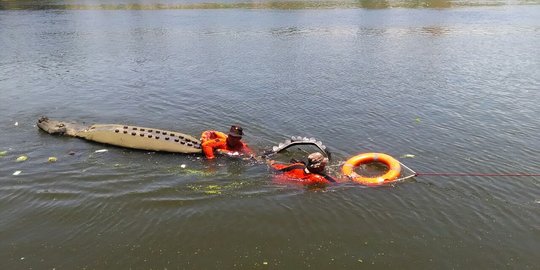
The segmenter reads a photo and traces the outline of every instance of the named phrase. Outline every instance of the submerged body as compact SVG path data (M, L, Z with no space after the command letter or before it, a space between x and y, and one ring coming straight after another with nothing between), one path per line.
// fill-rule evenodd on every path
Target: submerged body
M313 186L325 186L334 182L338 182L334 178L327 174L325 168L329 160L326 156L318 152L313 152L307 158L307 163L295 161L291 164L281 164L274 161L270 161L269 164L274 171L278 174L277 180L284 181L293 181L304 185Z
M325 174L321 174L313 173L309 171L304 163L281 164L275 163L271 164L271 168L275 171L276 175L276 179L280 182L296 182L300 184L304 185L313 186L311 185L320 186L325 186L331 183L336 182L335 179Z
M171 131L144 127L115 124L102 124L84 125L76 123L71 123L63 121L52 120L42 116L37 123L38 127L48 133L53 134L72 136L88 140L112 145L116 146L143 150L179 153L200 153L202 152L199 140L192 136L175 131Z

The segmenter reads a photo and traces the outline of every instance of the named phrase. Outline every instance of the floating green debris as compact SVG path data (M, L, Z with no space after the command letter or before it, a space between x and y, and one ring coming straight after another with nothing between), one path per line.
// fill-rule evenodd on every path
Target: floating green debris
M217 185L208 185L205 190L204 193L209 194L221 194L221 187Z
M3 157L7 155L8 151L0 151L0 157Z
M21 155L23 156L19 156L16 160L18 162L22 162L27 160L29 158L25 155Z
M187 186L192 190L202 192L206 194L217 195L222 194L226 191L235 190L239 189L246 184L248 183L244 181L239 181L241 182L233 182L229 184L221 186L219 185L191 185Z
M49 157L48 160L48 162L53 163L57 161L57 158L55 157Z
M223 188L227 190L235 189L239 189L240 188L246 184L248 183L244 181L239 181L241 182L233 182L224 186Z
M419 118L415 118L415 122L418 123L422 122L421 121L421 119Z
M184 169L183 172L187 173L185 174L190 174L204 176L208 176L212 174L204 171L191 169Z
M195 191L201 191L206 194L215 195L223 194L222 193L222 187L217 185L210 185L206 186L200 185L190 185L189 188Z

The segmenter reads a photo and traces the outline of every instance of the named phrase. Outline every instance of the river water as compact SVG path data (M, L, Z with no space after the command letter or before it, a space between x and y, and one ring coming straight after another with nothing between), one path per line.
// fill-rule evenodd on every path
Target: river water
M225 130L236 122L245 128L245 140L259 152L297 134L322 140L333 154L331 171L338 174L340 163L361 152L387 152L419 173L540 173L540 53L540 5L534 1L410 1L320 2L324 8L314 8L315 2L244 4L225 2L199 6L183 1L121 1L106 5L101 1L0 1L0 255L3 269L217 269L538 269L540 241L540 177L493 176L420 176L389 186L369 188L347 182L322 189L309 189L274 181L266 166L222 158L210 163L196 155L168 154L129 150L43 133L34 125L39 116L89 123L125 123L180 131L197 136L206 129ZM27 161L15 161L24 154Z

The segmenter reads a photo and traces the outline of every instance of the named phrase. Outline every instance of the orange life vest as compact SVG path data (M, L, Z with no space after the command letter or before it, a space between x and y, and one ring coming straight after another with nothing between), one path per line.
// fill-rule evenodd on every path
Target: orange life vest
M211 130L201 133L201 145L203 152L208 159L212 159L215 158L214 151L218 149L228 152L237 152L240 154L251 154L252 152L250 148L243 142L240 141L238 145L234 146L229 146L227 143L227 139L228 135L222 132Z
M300 183L304 185L327 185L331 182L336 182L331 176L307 172L306 167L303 163L294 163L292 164L272 164L271 167L278 173L277 180L283 180L294 181Z

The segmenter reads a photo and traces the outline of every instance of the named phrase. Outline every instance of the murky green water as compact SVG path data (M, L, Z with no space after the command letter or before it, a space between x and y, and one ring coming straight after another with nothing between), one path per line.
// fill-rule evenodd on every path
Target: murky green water
M321 139L333 152L332 171L336 174L340 163L361 152L387 152L418 172L501 173L540 173L539 161L540 43L540 8L537 1L365 1L278 2L128 1L0 1L0 257L3 269L353 269L536 269L540 262L536 251L540 246L540 177L421 176L393 186L368 188L346 182L317 191L275 182L264 165L224 159L211 163L195 155L151 153L104 146L72 138L52 136L39 131L34 123L40 115L89 123L126 123L181 131L195 135L207 129L226 130L231 123L244 125L248 144L260 151L296 134ZM21 155L29 156L26 161L15 161Z

